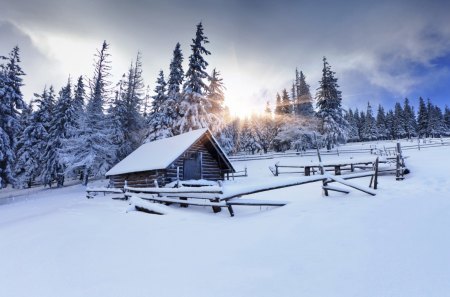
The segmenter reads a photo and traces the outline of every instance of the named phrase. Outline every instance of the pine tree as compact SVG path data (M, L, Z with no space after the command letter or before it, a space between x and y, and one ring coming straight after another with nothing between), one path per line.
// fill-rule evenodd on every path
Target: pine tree
M414 136L416 135L417 125L414 112L413 109L409 103L409 102L408 98L405 98L403 108L403 112L404 128L406 135L409 139Z
M296 115L298 114L298 106L296 88L297 90L295 83L293 83L291 89L291 95L290 97L291 107L292 105L291 109L293 114Z
M281 112L284 116L288 116L292 115L292 108L290 99L288 93L286 89L283 89L282 93L281 102Z
M420 137L427 137L428 135L428 110L426 105L422 97L420 97L419 100L419 105L418 118L417 123L418 121L417 132L419 136Z
M30 187L33 180L37 175L37 170L39 166L37 158L38 154L34 145L32 136L29 132L31 131L33 115L32 110L32 101L29 106L28 106L22 110L21 119L21 126L25 129L20 135L18 139L17 146L16 161L14 171L15 169L15 187L22 188L26 187Z
M429 119L428 126L429 136L434 137L438 137L446 133L444 118L442 111L439 107L432 104L430 100L428 100L428 104L427 106L429 117L428 115Z
M320 121L319 128L319 132L324 135L327 142L327 147L330 148L332 144L345 141L347 139L348 129L348 125L343 116L343 110L341 106L341 91L338 90L339 86L337 83L337 78L334 77L335 73L332 70L324 56L323 61L322 80L318 83L320 84L316 94L317 106L319 109L317 115Z
M171 124L172 130L172 135L176 135L180 134L176 127L175 123L181 121L180 108L182 99L181 88L183 83L184 77L184 73L182 65L183 59L183 55L179 43L177 43L173 52L173 57L170 64L170 70L169 77L167 83L168 94L167 95L167 114L168 120Z
M127 82L125 73L116 85L115 90L115 96L113 101L108 110L108 114L109 120L111 124L112 130L110 135L112 142L115 146L116 150L116 157L117 161L120 161L126 157L130 152L132 148L130 143L127 139L126 134L130 133L126 130L127 120L127 100L128 94L126 86Z
M313 99L310 92L310 86L306 83L306 79L305 76L301 70L300 73L297 77L297 102L298 110L297 114L300 116L305 117L314 117Z
M450 109L446 104L444 114L444 120L446 131L446 133L444 134L449 135L450 133Z
M379 104L378 109L376 121L376 126L378 131L379 137L379 139L388 139L388 136L389 132L386 125L386 117L384 109L381 104Z
M224 125L223 117L224 117L225 106L224 99L225 101L224 92L225 88L223 84L223 80L220 76L220 72L213 68L212 74L208 77L209 83L208 89L207 98L209 102L208 106L209 106L208 110L207 110L211 117L211 121L209 125L209 129L216 135L219 135Z
M206 95L208 87L203 80L209 77L206 71L205 71L208 64L204 58L204 55L210 55L210 52L203 46L209 42L205 34L204 36L202 23L197 24L196 36L191 46L192 52L189 58L189 67L185 76L186 80L183 86L183 98L180 104L179 112L181 117L176 125L180 133L182 133L201 128L206 128L212 120L208 113L208 109L210 108Z
M168 98L167 93L167 85L165 80L163 71L161 70L159 73L154 91L156 93L153 97L152 106L152 110L149 116L148 127L148 134L146 140L147 142L165 138L173 136L172 124L173 126L172 118L168 115L170 107L167 103Z
M111 166L115 159L115 155L116 149L112 142L110 134L110 124L105 115L104 110L104 103L109 102L111 82L107 79L110 77L109 45L104 41L100 50L97 51L93 78L90 81L90 95L86 110L86 115L81 123L80 127L76 137L72 137L66 141L62 155L63 160L68 166L66 170L68 172L79 170L83 170L83 184L87 186L89 174L95 177L102 177Z
M278 92L276 95L276 104L274 114L277 115L282 115L283 113L282 101L281 97Z
M66 86L62 88L59 93L59 97L53 109L52 116L49 122L48 133L48 137L42 153L42 171L40 175L40 178L44 184L51 186L52 181L56 181L59 188L64 185L65 165L62 161L60 155L64 139L68 138L71 133L78 123L77 122L77 115L73 113L72 106L73 102L72 95L72 86L69 78Z
M144 84L142 74L142 64L140 51L138 52L136 58L135 64L131 63L127 76L126 93L126 119L124 126L126 132L125 139L130 148L127 153L127 155L141 145L143 136L144 120L140 112L141 107L144 94Z
M24 129L19 138L19 149L17 152L17 162L15 165L15 169L17 176L16 186L21 187L30 186L32 182L40 176L43 167L45 163L44 155L47 144L49 140L49 131L51 127L51 120L53 116L55 104L54 92L52 86L48 90L45 87L41 94L35 94L32 103L37 103L37 110L29 115L31 116L27 121L27 125Z
M240 133L240 149L249 153L253 154L258 150L261 148L255 139L255 136L253 132L252 125L250 119L246 118L241 124Z
M0 60L6 60L6 64L0 64L0 189L10 183L14 184L14 169L16 144L16 140L19 136L22 129L20 125L20 112L25 106L21 89L23 85L22 78L25 74L20 67L20 52L19 47L15 46L7 58L0 56Z
M386 114L386 128L388 132L388 139L395 139L395 135L394 120L394 112L391 110L389 110Z
M366 140L376 140L378 137L378 132L375 119L373 116L372 108L371 107L370 102L368 102L367 108L364 125L363 132L363 139Z
M353 109L349 109L345 116L346 121L349 123L349 127L348 140L354 142L355 142L360 140L358 130L357 121L352 110Z
M400 103L397 102L394 107L393 129L393 138L398 139L406 136L406 132L404 128L405 127L405 123L403 110L400 104Z

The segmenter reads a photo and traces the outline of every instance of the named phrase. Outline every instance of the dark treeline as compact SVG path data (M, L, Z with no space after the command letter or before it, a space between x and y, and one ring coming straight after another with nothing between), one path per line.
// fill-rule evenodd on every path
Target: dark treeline
M62 186L67 177L77 177L86 185L89 177L103 177L107 170L124 158L143 143L169 137L200 128L209 128L228 153L282 151L290 149L300 150L314 147L314 134L321 145L331 146L348 141L357 141L421 136L432 137L450 134L450 112L448 107L443 111L428 100L421 99L417 114L407 99L387 112L380 106L375 117L369 103L366 111L351 110L345 111L342 107L342 97L336 77L325 57L323 61L322 76L314 98L303 72L296 70L292 85L277 94L274 108L267 102L264 113L242 119L231 116L224 100L224 84L219 71L214 68L208 72L207 56L211 54L206 47L209 42L200 23L192 40L186 72L183 68L184 57L179 42L175 46L167 75L161 70L158 75L152 93L143 78L141 56L139 52L121 79L115 83L111 81L111 58L109 52L109 44L105 41L95 55L93 73L89 76L69 77L66 84L57 92L50 86L35 94L30 103L25 103L21 90L25 73L21 68L19 47L15 47L8 56L0 58L0 186L29 187L34 182L50 186Z

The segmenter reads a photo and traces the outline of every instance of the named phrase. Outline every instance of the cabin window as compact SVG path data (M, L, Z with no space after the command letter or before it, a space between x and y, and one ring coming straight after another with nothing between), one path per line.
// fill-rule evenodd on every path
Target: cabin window
M185 157L183 164L183 179L186 180L195 180L202 179L202 154L201 152L197 152L195 153L187 154Z

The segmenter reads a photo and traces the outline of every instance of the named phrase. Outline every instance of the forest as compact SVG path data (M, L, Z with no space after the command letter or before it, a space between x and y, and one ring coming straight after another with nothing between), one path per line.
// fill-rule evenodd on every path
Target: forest
M143 81L141 52L137 54L127 71L117 83L111 80L111 57L109 51L110 46L105 40L95 54L93 73L89 76L69 77L66 84L57 92L52 85L35 94L28 104L22 93L24 71L21 66L20 48L16 45L7 56L0 56L0 189L10 185L18 188L29 187L34 183L62 186L67 177L78 177L87 185L89 178L100 178L115 164L124 158L143 143L173 136L200 128L209 128L228 154L246 153L251 154L273 151L304 150L318 145L330 148L335 145L351 142L420 137L418 138L450 136L450 110L447 105L443 110L429 99L420 98L417 110L410 103L408 98L395 103L394 109L387 110L380 105L375 110L368 101L366 110L351 109L345 110L342 106L342 94L339 89L338 80L326 57L323 58L322 76L313 98L304 73L295 69L292 85L280 91L276 96L273 106L267 101L264 112L243 119L232 115L227 107L224 92L225 86L219 70L210 68L206 57L212 53L207 49L209 41L204 32L203 24L199 23L192 41L187 70L183 69L184 56L179 42L175 45L167 76L161 69L152 91ZM312 141L316 135L319 142Z

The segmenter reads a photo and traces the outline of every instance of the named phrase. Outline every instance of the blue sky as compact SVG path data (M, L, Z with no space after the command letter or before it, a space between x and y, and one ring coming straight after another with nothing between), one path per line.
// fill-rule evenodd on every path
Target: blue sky
M442 106L450 103L450 23L448 19L450 1L384 1L278 1L198 0L190 1L100 0L94 1L82 0L76 1L62 0L8 1L0 0L0 53L5 54L17 43L22 49L23 68L27 73L24 92L27 100L46 85L53 84L57 89L63 85L68 76L91 75L93 54L105 38L111 45L113 73L115 81L123 74L139 49L143 53L144 77L152 89L160 68L167 71L173 49L177 41L181 43L186 62L189 54L189 46L195 31L195 25L200 21L204 22L205 32L211 42L207 48L213 53L208 58L210 72L214 66L221 72L227 88L226 95L233 112L240 113L262 110L266 100L274 100L276 92L290 87L296 67L304 71L314 96L321 73L322 57L326 55L337 76L343 92L343 106L364 108L369 100L374 105L381 103L388 107L407 96L415 105L420 95Z

